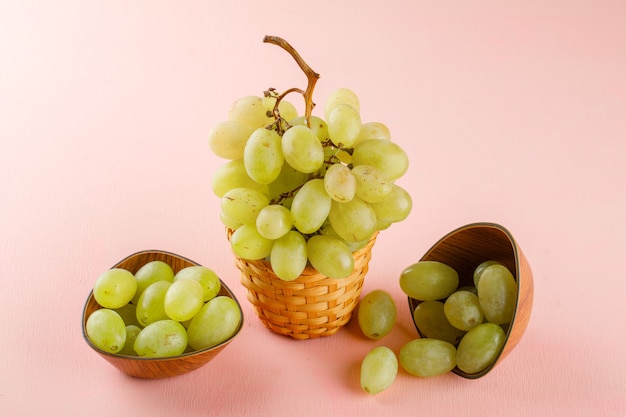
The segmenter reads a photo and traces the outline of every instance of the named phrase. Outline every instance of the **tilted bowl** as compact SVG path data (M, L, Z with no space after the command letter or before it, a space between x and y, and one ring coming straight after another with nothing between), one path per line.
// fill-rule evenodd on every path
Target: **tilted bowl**
M526 258L518 244L510 232L504 227L498 224L482 222L469 224L458 228L444 236L429 249L419 261L437 261L445 263L455 269L459 275L459 287L469 285L473 286L473 271L483 261L494 260L503 264L511 271L516 281L518 294L513 318L506 331L504 346L494 361L483 371L473 374L466 373L455 367L452 372L464 378L473 379L479 378L490 372L497 364L501 363L520 341L527 327L531 313L534 295L534 286L531 268ZM420 301L408 297L411 316ZM415 325L420 336L424 337L417 325Z
M216 346L171 357L163 358L148 358L113 354L103 351L92 343L87 336L86 329L86 323L90 314L101 307L95 300L91 291L83 308L82 329L83 337L87 344L102 357L119 370L125 374L133 377L151 379L171 377L187 373L197 369L205 365L217 356L239 333L243 324L243 313L240 305L235 296L220 278L221 288L218 295L229 297L235 301L241 314L241 322L231 337ZM175 254L163 251L150 250L135 253L118 262L111 268L120 268L128 270L134 274L145 264L152 261L162 261L170 265L175 273L186 267L200 265L195 262Z

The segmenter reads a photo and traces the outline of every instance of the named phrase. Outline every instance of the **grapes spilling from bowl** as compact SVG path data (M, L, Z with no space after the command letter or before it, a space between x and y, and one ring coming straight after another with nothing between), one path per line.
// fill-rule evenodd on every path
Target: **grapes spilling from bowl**
M149 261L134 274L124 268L113 268L106 271L97 278L92 292L95 300L101 307L90 314L85 325L87 337L97 347L103 351L111 354L152 358L170 357L214 347L230 338L237 329L242 319L239 307L232 298L220 295L221 282L215 272L204 266L188 266L175 273L169 265L162 261Z
M388 127L379 121L364 122L361 118L359 97L349 88L339 88L330 95L323 108L323 115L313 115L312 91L318 76L283 39L267 36L265 41L277 44L291 53L307 76L309 82L306 91L292 88L280 93L272 88L257 96L245 96L235 101L229 110L227 119L215 125L209 134L209 145L215 155L227 160L213 175L212 186L214 192L220 199L220 220L231 231L230 244L235 255L246 260L269 260L274 273L287 282L299 277L308 265L330 278L346 278L354 269L353 252L365 246L378 232L406 219L412 208L411 196L396 181L406 173L409 163L407 154L391 137ZM302 116L286 97L291 92L304 96L305 112Z

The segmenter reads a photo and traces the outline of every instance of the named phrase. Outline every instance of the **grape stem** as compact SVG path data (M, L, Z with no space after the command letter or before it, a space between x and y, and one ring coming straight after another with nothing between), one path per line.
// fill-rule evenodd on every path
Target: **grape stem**
M287 94L291 92L297 92L302 93L305 101L305 118L307 127L311 127L310 119L314 105L313 100L313 91L316 83L320 76L309 66L295 49L286 41L282 37L266 35L263 40L264 43L268 43L276 45L282 48L290 54L294 59L305 74L307 78L307 87L305 91L294 88L287 90L282 94L277 97L275 108L276 110L281 99Z

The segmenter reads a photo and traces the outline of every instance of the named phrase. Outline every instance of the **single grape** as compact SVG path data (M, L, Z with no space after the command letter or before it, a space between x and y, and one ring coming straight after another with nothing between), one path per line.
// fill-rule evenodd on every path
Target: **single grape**
M245 146L244 151L243 158L247 174L256 182L260 184L268 184L272 182L279 176L284 160L281 144L281 137L276 131L263 128L259 128L254 131L249 138Z
M451 371L456 365L456 348L451 344L441 340L427 338L421 339L421 338L410 341L401 347L399 354L399 361L402 367L410 374L422 377L427 377L440 375Z
M244 224L232 233L230 241L233 252L240 258L250 260L256 260L263 259L269 256L271 252L273 241L265 238L259 234L254 224Z
M295 227L302 233L307 234L315 232L321 227L328 216L331 209L331 198L324 189L324 179L315 178L309 181L302 186L295 196L291 206L291 216Z
M328 218L332 227L341 238L349 242L359 242L370 238L376 230L377 220L376 215L372 207L367 203L358 197L354 197L351 201L344 203L333 201L331 207Z
M283 99L278 103L278 110L281 118L285 120L290 121L298 117L298 112L295 106L290 102ZM266 96L262 98L263 104L267 112L272 113L274 109L276 102L277 98L274 96Z
M483 323L468 331L459 344L457 349L456 362L459 369L469 374L477 373L482 371L492 364L500 353L504 344L505 338L505 334L503 330L499 325L491 323Z
M292 215L289 209L279 204L272 204L263 208L259 213L256 219L256 228L260 235L268 239L277 239L283 236L292 229L293 225Z
M309 180L308 174L300 172L295 169L288 164L283 164L278 178L268 185L268 195L272 202L278 202L286 208L290 208L293 197L296 194L292 191L298 189Z
M221 209L219 215L220 220L224 226L225 225L228 229L234 230L233 231L239 228L242 224L242 223L236 221L227 216Z
M165 313L164 302L166 291L173 284L168 281L158 281L149 285L142 293L137 303L136 312L137 320L142 327L144 327L156 321L170 318Z
M436 261L420 261L404 269L401 274L400 279L400 286L404 293L414 299L424 301L445 299L457 289L459 284L459 277L456 270L444 263Z
M350 89L346 88L339 88L331 93L325 104L324 112L324 116L326 120L328 120L331 112L336 106L340 104L344 104L348 105L352 107L358 112L360 112L360 103L358 97L356 93Z
M340 237L332 227L329 222L325 222L320 231L321 234L335 237L343 241L347 245L351 252L354 252L366 246L370 239L369 238L362 241L352 242L346 241Z
M370 394L376 394L388 388L394 381L397 375L398 369L398 360L393 351L387 347L383 346L372 348L364 358L361 364L360 375L360 384L363 390Z
M119 268L113 268L101 274L96 280L93 290L93 296L100 306L111 309L119 308L130 302L133 298L137 290L137 280L133 274L127 270Z
M367 165L372 166L381 172L388 180L393 181L403 176L408 169L409 163L408 157L406 153L399 145L394 142L382 139L370 139L359 143L355 146L352 156L353 165Z
M510 323L515 312L517 297L517 285L515 279L506 266L497 264L488 266L480 275L477 290L480 305L485 317L490 323L501 324Z
M221 282L216 272L207 267L199 265L193 265L184 268L177 272L174 278L174 281L185 279L191 279L197 281L203 289L203 302L206 302L219 294L221 287Z
M473 273L473 279L474 285L477 289L480 278L480 277L483 271L489 266L497 264L500 264L500 262L493 260L489 260L481 263L476 267Z
M376 214L378 219L394 223L402 221L406 219L410 213L412 208L412 200L410 194L403 188L396 184L391 184L391 190L381 202L373 202L370 204Z
M216 124L210 131L208 136L209 146L212 152L216 155L221 158L232 160L242 158L245 145L250 135L254 129L251 127L235 121L229 120Z
M135 325L140 326L139 322L137 321L136 312L136 305L131 302L121 307L113 310L121 316L123 320L126 325Z
M256 190L244 188L236 188L228 191L220 200L220 207L222 212L230 219L235 222L243 224L250 223L254 223L258 214L261 209L269 204L269 200L267 196Z
M447 298L444 304L444 313L449 322L455 327L463 331L467 331L483 322L483 314L477 296L471 292L467 291L456 291Z
M333 164L327 170L323 179L326 192L332 199L338 202L349 202L355 195L357 188L357 180L355 176L349 168L342 164Z
M291 281L299 277L304 270L308 262L307 253L307 244L305 239L299 231L292 230L275 241L272 247L270 258L272 269L278 277L286 281Z
M357 165L352 168L352 173L356 180L356 195L360 198L369 203L376 203L383 202L391 192L393 184L386 179L376 168L368 165Z
M118 353L123 349L126 338L126 327L123 320L120 315L113 310L105 308L94 311L88 318L86 324L86 333L90 341L96 346L105 352L114 353Z
M414 322L420 332L424 337L441 340L445 341L453 345L457 345L466 332L456 328L450 324L444 312L444 302L435 300L421 302L417 305L413 313Z
M182 324L174 320L166 319L154 322L142 329L136 337L134 344L134 349L138 356L154 358L176 356L181 354L186 350L188 339L187 332Z
M235 332L239 326L242 319L240 310L236 302L231 298L224 296L217 296L206 303L191 321L187 329L188 341L190 346L195 350L199 350L213 347L229 339Z
M313 235L307 242L307 253L309 261L314 268L323 275L330 278L346 278L354 269L354 258L351 251L344 242L337 238L325 235Z
M300 125L309 127L315 134L321 142L325 141L329 138L327 125L325 121L319 117L311 115L310 120L310 125L307 125L307 122L305 116L301 116L294 119L289 122L292 126Z
M296 170L305 173L311 173L321 168L324 161L324 153L322 145L316 135L309 127L299 125L291 127L283 134L281 143L285 161Z
M363 297L359 303L358 314L358 322L361 330L365 336L371 339L380 339L385 336L392 330L396 320L397 311L395 303L390 294L383 290L373 290Z
M139 270L134 274L137 281L137 289L135 295L131 301L133 304L137 304L139 298L148 286L157 281L164 281L173 282L174 277L174 273L170 265L162 261L157 260L148 262L139 268Z
M138 356L134 349L134 343L138 334L141 332L141 328L136 325L126 325L126 335L124 347L119 352L120 355L133 356Z
M228 113L228 119L250 127L254 130L255 129L269 125L275 120L271 113L269 115L267 109L263 102L263 98L255 96L245 96L236 100L232 105Z
M337 104L331 111L326 121L327 123L329 136L332 142L338 147L351 148L357 141L361 128L361 118L359 112L352 106L345 104Z
M228 191L235 188L247 188L257 190L262 192L268 190L268 185L260 184L251 179L246 170L243 158L229 161L218 168L214 173L212 177L212 189L215 195L220 198Z
M367 122L362 124L360 132L357 141L357 143L364 141L364 140L375 139L391 140L391 134L389 128L384 124L380 122Z
M191 319L199 311L203 304L204 290L200 283L193 279L187 278L183 278L174 281L169 287L166 292L164 300L164 308L167 315L170 319L181 322Z

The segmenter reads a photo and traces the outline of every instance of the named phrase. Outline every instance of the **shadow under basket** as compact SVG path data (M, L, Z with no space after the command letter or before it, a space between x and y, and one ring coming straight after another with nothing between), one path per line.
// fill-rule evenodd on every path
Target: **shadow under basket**
M358 303L371 256L372 248L376 239L375 234L364 247L354 252L354 270L348 277L339 279L326 277L309 265L298 278L292 281L282 280L274 273L269 262L265 260L250 261L235 256L235 264L241 273L240 281L247 290L247 298L252 305L256 314L264 325L275 333L302 340L333 335L350 320L353 311ZM227 230L229 241L233 230Z

